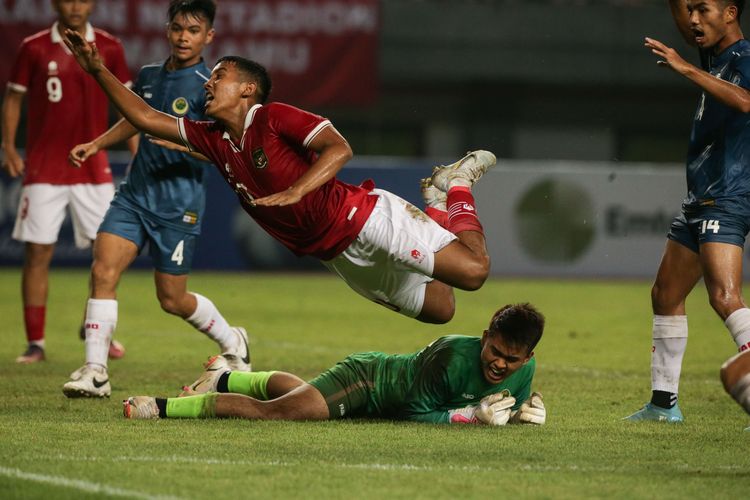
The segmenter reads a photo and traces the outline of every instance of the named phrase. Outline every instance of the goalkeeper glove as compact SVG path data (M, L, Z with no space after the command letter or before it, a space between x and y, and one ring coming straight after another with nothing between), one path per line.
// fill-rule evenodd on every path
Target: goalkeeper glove
M515 399L511 396L509 391L505 390L499 393L490 395L482 399L478 405L473 405L462 408L448 411L451 423L478 423L499 426L507 423L511 415L512 408L515 403Z
M534 392L521 406L517 411L513 412L510 423L517 424L528 423L538 425L543 425L546 420L546 410L540 393Z

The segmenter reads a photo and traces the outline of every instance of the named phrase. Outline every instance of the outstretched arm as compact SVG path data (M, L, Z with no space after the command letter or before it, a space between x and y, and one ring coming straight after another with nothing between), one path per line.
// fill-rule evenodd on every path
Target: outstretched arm
M700 87L722 103L743 113L750 113L750 91L744 88L716 77L687 62L673 49L654 39L646 38L644 45L656 55L662 59L656 62L661 66L667 67L684 76Z
M694 33L690 30L690 14L687 7L687 0L669 0L670 8L674 21L678 30L687 43L692 46L697 46Z
M352 151L348 143L340 133L332 126L327 126L321 130L309 144L309 148L317 152L319 156L308 171L304 174L291 186L285 191L254 200L256 206L284 206L294 204L300 201L303 196L319 187L335 176L338 172L352 157Z
M108 148L117 143L128 140L137 134L138 130L124 118L120 120L108 130L92 141L87 143L77 145L70 151L68 159L71 164L76 167L80 167L83 162L100 151Z
M73 54L80 65L86 71L96 80L121 114L128 121L137 129L152 135L174 142L180 141L177 119L167 114L159 112L148 105L136 94L126 87L106 68L95 44L88 43L77 31L66 30L64 41Z

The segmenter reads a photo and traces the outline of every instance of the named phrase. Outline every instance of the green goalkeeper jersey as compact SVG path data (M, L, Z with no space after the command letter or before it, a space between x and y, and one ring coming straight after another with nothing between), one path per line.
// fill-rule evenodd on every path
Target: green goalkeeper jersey
M379 352L353 354L331 369L310 382L325 396L333 417L363 416L391 418L437 423L447 423L451 420L447 411L477 404L483 397L508 389L516 401L515 410L530 396L531 384L535 369L534 358L499 384L491 384L485 379L481 365L481 337L453 335L439 338L419 352L405 355L389 355Z

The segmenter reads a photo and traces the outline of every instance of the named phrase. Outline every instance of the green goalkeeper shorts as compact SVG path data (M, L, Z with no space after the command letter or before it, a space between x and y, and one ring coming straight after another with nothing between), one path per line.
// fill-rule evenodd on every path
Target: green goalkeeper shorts
M379 352L354 354L339 362L333 367L308 382L324 396L328 407L331 419L372 416L372 392L375 385L374 377L379 360L385 355Z

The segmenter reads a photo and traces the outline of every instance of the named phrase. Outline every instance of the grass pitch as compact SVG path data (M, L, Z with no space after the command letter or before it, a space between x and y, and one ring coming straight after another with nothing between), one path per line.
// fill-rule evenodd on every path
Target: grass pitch
M193 274L190 288L211 298L232 324L245 326L250 333L254 369L283 369L310 378L354 351L412 352L439 336L451 333L480 334L496 308L508 302L531 301L547 315L547 331L536 351L539 366L534 387L545 395L549 421L544 427L512 426L497 428L366 421L299 423L210 420L125 421L119 401L130 395L175 395L182 384L195 380L206 357L214 352L214 344L180 320L163 313L156 302L151 273L129 272L119 288L119 320L116 337L127 346L126 359L109 363L113 392L111 400L68 400L61 394L61 386L85 358L77 333L86 295L86 271L53 271L47 317L47 363L19 367L12 361L24 348L20 295L20 270L0 270L0 395L0 498L85 498L108 497L157 498L441 498L453 497L534 498L743 498L747 491L750 433L742 431L750 420L720 388L719 366L734 350L730 337L706 303L705 291L699 285L689 302L690 340L683 368L680 403L687 420L683 425L633 424L619 421L647 401L650 394L650 336L649 283L491 280L478 292L457 294L458 314L448 326L423 325L380 308L356 295L330 275Z

